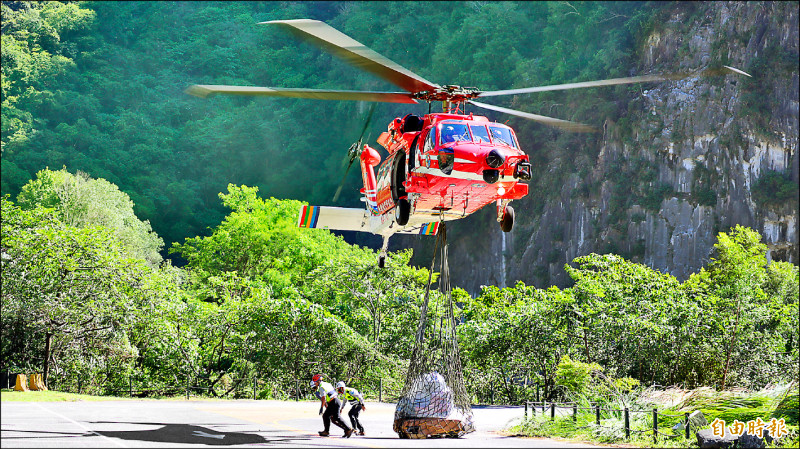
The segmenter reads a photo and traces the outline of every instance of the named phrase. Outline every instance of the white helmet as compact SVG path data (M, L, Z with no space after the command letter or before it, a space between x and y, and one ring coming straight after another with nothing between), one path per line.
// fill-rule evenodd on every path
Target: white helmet
M345 388L346 386L345 382L343 381L341 381L337 383L335 387L337 389L341 388Z

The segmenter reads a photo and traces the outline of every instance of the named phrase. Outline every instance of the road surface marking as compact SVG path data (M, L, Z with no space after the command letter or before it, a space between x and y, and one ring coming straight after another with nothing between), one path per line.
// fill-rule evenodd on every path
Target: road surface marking
M224 439L225 435L224 434L222 435L210 434L203 431L194 431L193 434L195 436L199 436L203 437L220 439Z
M321 437L317 434L304 429L299 429L282 423L281 421L289 418L285 416L280 420L273 420L269 418L259 420L258 417L254 417L254 410L234 410L227 408L222 408L202 407L203 410L259 424L269 424L281 429L302 435L323 438L327 437ZM376 446L365 441L351 438L347 441L360 446L372 448L380 448L385 446ZM296 418L300 415L299 417L306 418L310 417L311 413L304 410L297 414L292 414L292 418ZM285 415L285 411L281 411L281 414Z
M61 418L76 425L84 430L101 437L121 447L128 447L123 444L117 440L107 437L92 430L76 421L69 418L54 411L48 409L38 403L34 403L39 407L44 410Z

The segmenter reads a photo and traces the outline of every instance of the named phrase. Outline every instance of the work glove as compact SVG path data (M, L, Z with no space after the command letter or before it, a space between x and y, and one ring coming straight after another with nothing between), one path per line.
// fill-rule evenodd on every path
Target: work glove
M319 411L319 415L322 415L323 413L323 407L321 404Z

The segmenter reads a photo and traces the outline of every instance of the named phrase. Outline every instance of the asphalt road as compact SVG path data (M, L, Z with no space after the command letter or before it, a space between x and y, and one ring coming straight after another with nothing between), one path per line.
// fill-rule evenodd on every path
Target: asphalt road
M401 440L392 429L395 404L381 403L367 403L367 410L360 415L366 435L342 439L342 430L332 425L330 437L319 437L316 432L322 429L322 420L318 413L318 402L232 400L228 401L163 401L143 400L136 401L62 402L3 402L0 414L0 447L106 447L110 448L153 447L254 446L303 447L365 447L384 448L407 447L487 447L500 448L523 447L557 447L561 448L600 447L562 442L550 439L524 438L503 436L499 431L523 416L522 407L490 406L473 408L477 431L458 439Z

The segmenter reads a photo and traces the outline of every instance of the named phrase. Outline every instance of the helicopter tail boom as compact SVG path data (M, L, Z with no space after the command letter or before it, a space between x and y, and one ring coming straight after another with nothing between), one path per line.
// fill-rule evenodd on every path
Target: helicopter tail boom
M429 222L400 227L393 223L389 223L382 216L370 216L366 210L362 209L320 206L303 205L299 212L297 227L302 228L368 232L387 236L397 234L437 235L439 227L439 222Z

